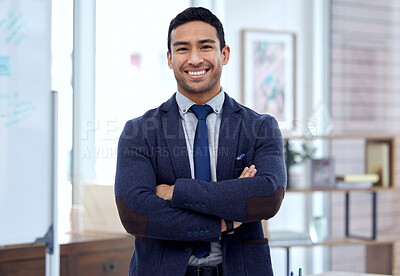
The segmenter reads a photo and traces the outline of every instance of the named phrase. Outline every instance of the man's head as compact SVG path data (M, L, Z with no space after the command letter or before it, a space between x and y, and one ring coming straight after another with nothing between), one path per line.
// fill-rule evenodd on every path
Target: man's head
M220 45L221 52L225 45L225 39L223 26L219 19L212 13L208 9L201 7L191 7L178 14L175 18L171 20L168 32L168 52L171 53L171 32L179 26L186 23L193 21L202 21L209 24L215 28L216 30Z
M168 64L169 68L173 70L177 83L178 91L191 99L198 104L203 104L220 92L220 81L223 65L227 64L229 60L230 50L229 46L225 44L222 26L219 20L209 11L203 8L189 8L177 16L171 23L169 37L169 50L167 53ZM221 37L222 37L223 47L221 44Z

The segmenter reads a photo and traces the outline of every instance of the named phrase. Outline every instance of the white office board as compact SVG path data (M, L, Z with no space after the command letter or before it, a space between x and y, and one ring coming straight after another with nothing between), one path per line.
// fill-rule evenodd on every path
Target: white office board
M51 24L51 0L0 0L0 226L0 245L30 243L45 235L52 221L52 214L51 205L52 201L51 140Z

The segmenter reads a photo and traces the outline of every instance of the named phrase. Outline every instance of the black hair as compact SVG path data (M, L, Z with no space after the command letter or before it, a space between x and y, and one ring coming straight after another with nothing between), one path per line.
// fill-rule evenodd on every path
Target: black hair
M202 21L211 25L216 28L218 38L220 43L220 47L221 51L225 46L225 42L224 31L223 26L219 19L209 10L205 8L201 7L190 7L178 14L175 18L171 20L169 27L168 34L168 50L171 54L171 32L179 26L188 22L195 21Z

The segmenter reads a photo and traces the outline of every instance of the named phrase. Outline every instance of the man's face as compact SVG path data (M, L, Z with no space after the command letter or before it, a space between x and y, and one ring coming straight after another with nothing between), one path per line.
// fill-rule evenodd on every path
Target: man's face
M167 53L169 68L173 69L175 77L177 81L178 89L182 94L191 93L208 93L217 94L220 89L220 79L222 71L222 65L228 64L230 49L226 45L221 52L220 47L220 43L218 38L216 29L209 24L202 21L192 21L179 26L171 32L171 53Z

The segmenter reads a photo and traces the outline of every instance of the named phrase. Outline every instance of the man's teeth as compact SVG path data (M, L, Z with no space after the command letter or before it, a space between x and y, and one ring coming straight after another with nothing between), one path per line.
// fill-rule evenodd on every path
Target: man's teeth
M193 75L197 76L198 75L202 75L206 73L206 70L201 70L203 71L189 71L188 74L193 76Z

